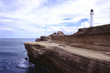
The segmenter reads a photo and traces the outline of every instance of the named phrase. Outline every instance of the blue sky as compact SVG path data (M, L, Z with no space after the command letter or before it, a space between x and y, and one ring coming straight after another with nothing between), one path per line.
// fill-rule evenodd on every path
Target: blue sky
M89 27L90 9L94 9L94 26L102 25L104 24L108 24L110 23L109 18L110 20L110 4L109 6L110 0L73 0L0 0L0 38L36 38L41 36L44 35L46 36L54 32L61 31L62 31L66 34L70 34L74 33L80 28L84 28Z

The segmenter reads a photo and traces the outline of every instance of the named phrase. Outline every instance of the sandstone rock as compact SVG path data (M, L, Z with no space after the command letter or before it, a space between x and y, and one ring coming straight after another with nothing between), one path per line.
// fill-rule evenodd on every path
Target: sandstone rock
M42 43L40 42L25 43L25 47L26 47L29 58L30 61L35 64L40 64L45 66L49 68L52 72L53 73L110 73L110 25L105 25L101 26L94 27L79 29L75 34L69 35L65 35L61 32L55 33L50 35L46 37L44 36L39 39L37 39L37 41L41 41L42 39ZM51 43L47 42L48 39L52 40L51 41Z
M77 33L76 31L76 33L71 35L67 35L61 36L51 37L51 41L58 42L56 43L61 43L77 47L81 47L87 49L99 51L110 51L110 38L109 40L110 36L110 25L105 25L101 26L87 28L79 29Z
M59 44L53 43L41 42L43 43L39 42L27 42L26 44L25 42L25 47L26 47L29 58L29 61L37 65L40 65L38 64L48 67L50 69L52 73L109 73L110 71L110 56L104 55L103 53L95 52L97 51L86 50L81 48L77 48L68 46L64 47L63 46L59 46Z
M35 41L35 42L39 42L40 40L38 37Z
M55 33L54 33L50 35L50 37L54 37L58 35Z
M57 34L57 36L64 36L64 33L62 31L58 31Z
M40 41L47 41L47 37L45 36L41 36L40 39Z
M73 35L77 36L76 35L78 36L79 35L93 35L97 34L95 35L102 34L110 34L110 29L109 31L110 27L110 24L108 25L97 26L95 27L85 28L79 29L77 33L73 34Z
M47 37L45 36L41 36L41 37L36 39L35 41L37 42L42 41L48 41Z
M58 33L54 33L49 36L52 37L62 36L66 35L61 31L56 32Z

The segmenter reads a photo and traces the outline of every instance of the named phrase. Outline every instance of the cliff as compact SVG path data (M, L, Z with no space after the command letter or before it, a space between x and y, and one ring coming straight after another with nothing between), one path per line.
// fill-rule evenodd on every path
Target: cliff
M33 64L40 65L38 64L45 66L50 69L52 73L109 73L110 71L110 38L109 40L110 34L110 25L104 25L102 26L94 27L79 29L77 33L70 35L65 35L61 32L55 33L50 35L46 37L47 36L43 36L40 38L36 39L36 42L26 42L25 45L26 50L27 48L27 53L29 57L30 62L35 63Z
M99 51L110 51L110 38L109 40L110 34L110 25L105 25L101 26L94 27L79 29L78 32L74 33L76 34L61 36L53 36L53 34L49 36L51 36L52 43L53 41L57 43L62 43L68 45L75 46L73 47L77 46L75 47L81 47L87 49Z

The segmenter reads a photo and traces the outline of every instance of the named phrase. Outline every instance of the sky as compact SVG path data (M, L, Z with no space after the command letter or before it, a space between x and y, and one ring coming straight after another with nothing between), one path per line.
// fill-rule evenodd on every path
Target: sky
M94 11L93 19L94 25L92 26L97 26L106 24L110 24L110 0L0 0L0 38L37 38L41 36L47 36L55 32L59 31L63 31L67 35L75 33L80 28L86 28L90 26L90 10L93 9Z

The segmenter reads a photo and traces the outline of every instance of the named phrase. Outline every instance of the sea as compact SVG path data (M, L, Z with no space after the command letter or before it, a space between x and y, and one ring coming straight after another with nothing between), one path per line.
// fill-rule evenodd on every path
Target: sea
M41 66L37 66L37 67L33 64L29 62L25 62L28 61L24 59L27 57L28 57L27 54L27 52L24 45L24 42L34 42L35 40L35 38L0 38L0 73L51 73L50 70L45 67Z

